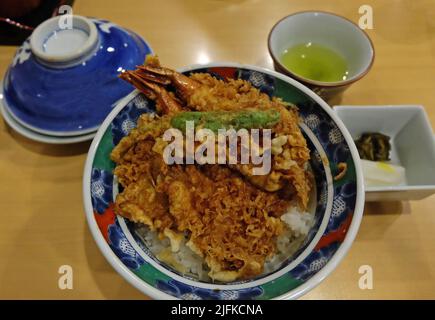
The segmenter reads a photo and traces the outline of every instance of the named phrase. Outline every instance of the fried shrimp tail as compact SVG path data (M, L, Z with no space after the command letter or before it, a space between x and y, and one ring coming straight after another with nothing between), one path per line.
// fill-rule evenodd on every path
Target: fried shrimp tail
M169 115L173 117L172 126L179 128L185 128L180 122L185 122L193 117L201 117L201 112L205 114L213 114L204 122L205 126L215 132L221 128L231 127L235 129L242 128L249 128L249 121L262 119L264 113L273 112L279 115L279 121L272 126L272 160L271 171L267 174L259 176L253 173L254 165L240 164L227 166L243 175L249 181L257 187L269 192L286 191L282 193L296 198L301 209L305 210L308 203L308 196L311 189L309 173L307 174L307 163L310 158L310 153L305 140L299 127L299 118L297 108L275 97L271 97L261 92L246 81L239 79L229 79L225 81L203 73L194 73L188 76L171 69L162 66L156 56L148 55L144 64L140 66L135 70L122 73L120 77L129 82L150 99L156 101L157 112L162 115ZM221 117L233 113L247 112L251 110L256 110L253 117L248 117L248 122L244 124L243 119L235 124Z

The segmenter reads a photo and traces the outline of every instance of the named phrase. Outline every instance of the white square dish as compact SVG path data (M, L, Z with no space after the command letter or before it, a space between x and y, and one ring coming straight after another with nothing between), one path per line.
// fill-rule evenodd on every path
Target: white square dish
M337 106L333 108L348 129L354 140L358 138L365 132L378 132L391 136L391 163L403 166L406 171L406 185L366 187L366 201L387 201L420 200L435 193L435 142L432 128L424 108L418 105L398 105L396 106Z

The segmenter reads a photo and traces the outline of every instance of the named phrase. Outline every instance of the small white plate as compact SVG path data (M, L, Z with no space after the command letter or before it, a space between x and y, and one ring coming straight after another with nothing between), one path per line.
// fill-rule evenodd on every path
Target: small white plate
M41 134L33 131L23 126L14 119L9 112L6 107L3 100L3 96L4 95L0 94L0 111L6 123L14 130L23 136L31 140L44 143L51 144L71 144L85 141L90 140L95 136L96 132L94 132L83 135L64 137L60 137Z
M435 142L432 128L427 115L423 107L419 105L386 105L384 106L334 106L335 112L348 129L353 139L357 139L363 132L378 132L391 136L391 163L405 167L407 184L403 185L391 186L378 186L366 187L366 201L391 201L420 200L435 193Z

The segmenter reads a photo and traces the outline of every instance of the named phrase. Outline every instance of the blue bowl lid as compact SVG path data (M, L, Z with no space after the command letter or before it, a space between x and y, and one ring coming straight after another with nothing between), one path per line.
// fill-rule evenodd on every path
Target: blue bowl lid
M40 133L58 136L85 134L96 130L116 103L120 99L132 91L131 86L117 77L119 73L127 69L133 69L138 65L142 64L147 54L153 53L151 47L137 34L104 20L90 19L73 15L70 22L63 16L52 18L40 25L18 50L5 76L4 83L4 98L11 115L21 124Z

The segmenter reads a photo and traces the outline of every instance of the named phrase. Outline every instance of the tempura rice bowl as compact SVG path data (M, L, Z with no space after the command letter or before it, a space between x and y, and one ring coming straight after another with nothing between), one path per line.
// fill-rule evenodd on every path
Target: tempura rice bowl
M100 249L115 269L127 280L144 293L154 298L211 299L277 299L298 297L314 287L332 271L348 250L356 234L362 216L364 197L361 172L357 152L349 133L327 104L311 91L294 80L275 72L255 67L236 64L214 64L189 67L182 71L207 72L217 76L241 78L250 82L262 91L297 105L302 119L301 127L311 152L310 168L315 179L307 214L300 212L295 208L289 208L289 212L281 217L291 232L277 238L277 254L265 264L264 273L253 279L224 283L213 282L208 277L201 260L183 245L175 258L185 269L183 273L164 263L156 257L161 247L168 246L167 240L161 241L146 227L136 225L114 214L113 203L119 188L109 156L111 150L134 126L140 114L152 111L153 104L135 91L120 101L101 126L91 146L86 164L84 176L84 199L87 218L92 233ZM344 177L334 181L339 163L346 163L348 168Z

